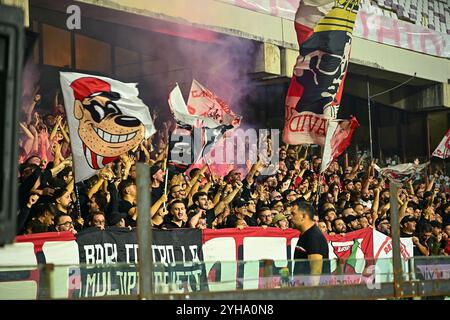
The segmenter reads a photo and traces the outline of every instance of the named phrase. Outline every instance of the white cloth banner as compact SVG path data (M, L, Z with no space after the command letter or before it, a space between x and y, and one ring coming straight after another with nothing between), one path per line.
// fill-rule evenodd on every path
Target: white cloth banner
M377 42L431 55L450 58L450 35L442 33L417 25L403 21L380 15L376 13L374 7L366 7L359 10L353 34L354 36ZM220 1L251 10L283 18L294 21L296 12L299 4L299 0L220 0ZM323 5L328 0L305 0L305 3Z
M135 83L124 83L109 78L78 73L60 72L60 80L69 127L74 167L75 181L78 182L93 176L97 171L123 154L138 147L141 142L156 132L148 108L138 96L139 92Z

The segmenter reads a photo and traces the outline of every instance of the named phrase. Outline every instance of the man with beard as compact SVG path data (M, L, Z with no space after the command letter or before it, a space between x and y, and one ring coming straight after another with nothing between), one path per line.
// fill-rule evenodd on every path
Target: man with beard
M180 200L174 200L170 205L169 211L169 215L167 221L168 222L163 223L161 229L172 229L185 228L186 226L186 208L184 202Z
M370 196L370 192L367 190L362 190L361 197L359 201L359 203L360 203L365 207L371 208L372 206L372 200Z
M347 231L349 231L349 232L358 230L361 228L358 217L355 215L350 215L345 218L345 219L347 226Z
M248 202L241 198L239 198L233 202L234 210L234 214L228 216L226 222L226 227L229 228L234 228L236 225L237 220L241 219L245 220L246 224L249 226L257 226L257 223L254 217L250 217L248 213L247 208Z
M191 214L190 214L188 219L188 223L191 228L195 228L200 220L205 220L207 228L212 228L212 224L219 213L220 213L218 209L216 215L216 208L208 209L208 196L206 192L196 192L193 197L193 201L195 208ZM215 206L218 208L218 205Z
M401 230L400 233L400 237L412 237L415 235L416 227L416 220L414 216L406 215L408 216L403 217L400 223Z
M316 275L312 279L312 285L318 285L320 281L320 274L330 274L329 263L322 260L328 259L328 245L325 236L313 221L314 215L314 208L307 202L297 200L293 202L291 224L292 222L293 227L300 231L300 236L295 248L294 259L296 260L294 270L294 274L299 275ZM305 258L309 261L304 261Z
M332 228L334 233L336 234L345 235L345 234L347 231L346 225L343 219L341 218L337 218L332 221Z
M164 182L165 172L157 165L153 165L150 170L150 175L152 186L151 197L152 195L152 202L153 202L159 199L164 193Z
M121 182L118 187L121 198L119 201L118 209L120 213L125 213L126 215L125 221L127 226L133 227L137 226L136 222L137 216L137 202L136 198L137 194L136 184L130 179Z
M272 213L270 209L266 207L262 207L258 212L258 225L260 226L264 226L266 227L271 226L273 218Z
M295 164L297 160L297 155L296 151L292 148L289 148L287 151L287 156L284 162L285 162L286 166L288 169L289 170L294 170L295 168Z
M375 223L375 228L380 232L386 235L386 236L390 236L391 232L391 228L390 221L385 217L378 217Z

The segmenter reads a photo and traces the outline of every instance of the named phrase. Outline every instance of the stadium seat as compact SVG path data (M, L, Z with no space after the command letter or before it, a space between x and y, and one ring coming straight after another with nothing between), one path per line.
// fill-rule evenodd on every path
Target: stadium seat
M398 19L428 28L438 32L450 34L450 0L375 0L371 2L368 0L363 0L361 6L363 10L386 16L393 19Z

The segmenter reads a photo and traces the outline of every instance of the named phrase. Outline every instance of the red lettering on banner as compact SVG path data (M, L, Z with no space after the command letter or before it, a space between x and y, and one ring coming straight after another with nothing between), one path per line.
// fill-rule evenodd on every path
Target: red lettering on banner
M279 12L277 2L277 0L270 0L270 13L273 15L278 16Z
M327 120L325 119L321 119L321 123L317 131L317 134L326 135L326 128Z
M312 131L314 130L312 129L314 129L316 125L318 120L320 119L316 117L315 118L314 125L310 125L312 124L312 119L311 121L312 117L312 114L310 117L309 130Z
M321 117L313 114L300 114L290 118L288 125L289 131L294 132L308 132L316 134L326 136L326 131L327 119Z
M338 251L338 253L348 251L350 248L350 246L341 246L343 247L338 247L337 253Z
M367 17L365 12L361 10L360 10L358 14L361 20L361 24L363 29L363 34L361 35L365 38L368 38L369 34L369 29L367 23Z
M297 131L303 132L304 130L304 128L307 116L303 116L303 120L301 129L299 131L297 126ZM311 115L310 116L311 118Z
M420 40L421 48L422 52L430 54L435 55L441 56L441 52L439 44L439 39L437 39L436 35L432 33L427 33L425 34L421 34L420 36ZM430 40L433 46L434 46L435 52L429 52L429 50L427 50L427 47L426 42L430 42Z
M413 31L410 24L409 23L405 25L407 37L407 48L414 50L414 44L412 34L413 36Z
M400 34L398 26L398 20L384 19L380 16L376 17L380 21L379 25L380 27L378 33L378 41L382 43L386 43L385 39L393 39L396 46L400 46ZM389 26L388 23L392 23Z

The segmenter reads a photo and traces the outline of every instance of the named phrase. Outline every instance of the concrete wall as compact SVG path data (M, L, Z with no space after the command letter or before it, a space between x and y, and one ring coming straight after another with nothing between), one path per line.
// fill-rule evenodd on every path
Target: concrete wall
M296 37L292 21L256 12L213 0L170 0L158 1L136 0L77 0L82 2L166 20L184 24L194 25L224 33L275 44L281 47L291 49L297 49ZM411 76L415 73L418 78L444 83L450 78L450 60L422 54L386 45L355 37L351 59L352 63ZM296 59L289 59L281 65L283 70L291 70ZM296 56L296 51L287 50L286 55Z

